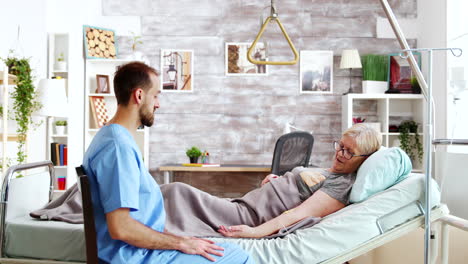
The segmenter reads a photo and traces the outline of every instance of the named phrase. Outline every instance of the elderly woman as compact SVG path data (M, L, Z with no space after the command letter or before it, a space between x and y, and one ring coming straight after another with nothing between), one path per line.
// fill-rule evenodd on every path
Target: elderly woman
M262 181L262 187L254 190L237 199L224 199L212 196L188 185L180 183L174 183L161 186L165 202L167 217L166 230L178 234L187 234L199 236L216 236L220 234L229 237L249 237L258 238L268 236L277 232L302 220L313 217L318 219L337 211L347 205L350 191L356 177L356 172L365 159L380 148L382 140L381 134L368 126L361 124L357 124L344 132L340 140L334 143L335 156L331 168L314 171L297 168L281 177L271 174Z

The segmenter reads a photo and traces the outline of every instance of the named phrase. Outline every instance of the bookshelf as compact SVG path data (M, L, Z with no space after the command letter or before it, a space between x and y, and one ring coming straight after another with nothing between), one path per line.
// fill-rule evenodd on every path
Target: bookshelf
M69 142L68 126L67 125L63 134L57 132L56 125L55 126L56 121L64 121L71 122L67 117L57 117L51 116L46 119L47 134L46 146L47 152L47 156L54 164L55 174L56 178L61 177L66 177L66 184L65 189L67 189L77 182L74 171L74 166L68 166L69 162L68 148ZM69 97L69 92L68 88L69 84L69 77L68 66L70 50L70 37L68 33L48 33L48 42L47 77L50 79L64 79L66 96ZM58 153L51 147L52 143L60 144L67 147L67 155L64 155L64 149L59 148ZM57 182L54 183L55 188L54 193L59 194L64 192L66 190L59 190L58 187ZM58 155L59 160L57 161L52 158ZM60 151L62 154L62 159L60 162Z
M424 135L423 126L425 118L424 109L425 103L424 96L419 94L349 94L342 97L342 131L353 125L353 118L361 117L366 119L365 123L376 123L380 128L383 138L382 144L387 147L399 146L398 136L401 134L397 132L389 132L389 125L399 125L404 120L413 120L419 124L419 131L420 141L424 143ZM418 161L413 161L413 172L422 172L423 165Z
M84 104L85 113L84 124L84 151L85 151L100 128L95 118L97 110L91 108L94 107L93 98L99 97L103 99L107 113L109 119L113 117L117 109L117 101L115 97L113 83L113 77L115 72L119 66L134 60L116 59L89 59L85 61L85 97ZM140 149L141 153L143 157L145 166L149 168L149 129L147 127L140 129L135 134L135 140ZM109 91L109 93L100 93L98 89L98 76L108 76L108 85L110 86L103 89L102 82L100 89L103 90Z

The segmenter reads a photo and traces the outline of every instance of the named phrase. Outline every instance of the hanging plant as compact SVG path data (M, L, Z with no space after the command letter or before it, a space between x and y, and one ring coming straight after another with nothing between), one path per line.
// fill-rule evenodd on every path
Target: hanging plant
M9 68L9 73L17 76L15 89L10 95L13 100L13 110L12 117L17 123L18 148L17 157L17 163L20 164L24 163L27 157L25 150L25 146L27 134L33 122L32 117L33 112L37 111L42 107L40 103L35 100L36 96L29 59L23 58L9 57L5 59L2 59Z
M416 160L416 157L421 163L423 156L423 147L418 133L418 129L419 125L414 121L404 121L400 124L399 129L400 133L398 137L400 141L400 148L406 152L410 156L411 160Z

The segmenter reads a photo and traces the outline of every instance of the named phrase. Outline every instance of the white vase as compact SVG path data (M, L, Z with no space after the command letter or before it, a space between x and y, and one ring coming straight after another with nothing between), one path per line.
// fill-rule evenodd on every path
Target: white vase
M388 88L388 83L384 81L362 81L362 87L363 93L372 94L384 94L385 92Z
M67 71L67 62L63 61L57 61L55 64L55 71L63 72Z
M142 61L143 59L143 53L139 51L134 51L132 55L133 55L133 59L136 61Z
M65 133L65 126L57 126L55 127L56 133L56 135L64 135Z

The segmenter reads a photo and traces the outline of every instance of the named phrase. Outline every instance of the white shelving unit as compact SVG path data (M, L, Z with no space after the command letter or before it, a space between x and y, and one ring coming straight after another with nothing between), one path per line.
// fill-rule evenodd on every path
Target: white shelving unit
M57 78L66 79L66 89L65 89L67 97L69 96L68 85L68 66L62 69L58 69L58 58L63 57L64 61L68 65L70 49L69 40L69 33L48 33L48 52L47 75L48 79ZM68 131L65 131L65 134L61 135L56 134L55 127L55 122L59 120L64 120L70 122L67 118L49 117L47 119L47 142L46 140L47 157L52 161L51 148L51 143L67 144L68 151L67 164L70 164L70 152L74 150L69 148ZM62 165L54 166L56 179L60 176L66 176L66 189L67 189L77 182L73 166ZM54 184L56 189L54 192L58 194L63 192L66 190L57 190L57 183Z
M423 144L424 138L423 124L425 124L425 113L424 109L425 105L424 96L417 94L349 94L342 97L342 130L353 126L353 118L361 117L366 119L365 123L380 123L380 131L382 132L383 140L382 144L388 147L399 146L398 136L401 134L397 132L389 132L389 125L398 125L405 120L413 120L419 124L419 132ZM418 161L413 161L413 172L422 172L423 165Z
M84 107L85 111L84 126L84 150L86 151L93 138L100 129L95 125L94 118L91 108L91 104L90 100L91 96L100 96L104 97L108 115L109 118L112 118L116 112L117 108L117 101L115 97L113 83L113 77L118 66L125 64L134 60L112 59L90 59L85 61L85 103ZM142 153L145 165L148 169L149 161L149 130L146 126L144 129L139 129L135 135L136 144L140 147L141 154ZM110 93L97 93L97 80L96 75L105 75L109 76L109 89Z

